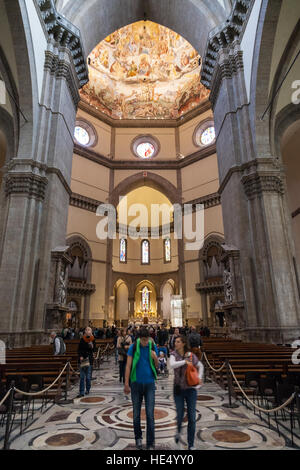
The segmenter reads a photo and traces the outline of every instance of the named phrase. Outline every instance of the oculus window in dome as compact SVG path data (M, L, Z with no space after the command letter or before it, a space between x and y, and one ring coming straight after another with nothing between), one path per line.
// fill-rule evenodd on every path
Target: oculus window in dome
M200 82L201 66L201 58L195 49L180 35L165 27L149 21L140 21L124 27L118 30L100 42L90 54L88 59L89 69L89 83L85 85L81 91L81 99L102 112L114 119L177 119L196 107L204 100L208 98L209 92Z
M214 143L216 139L216 137L214 123L212 120L208 120L199 124L196 128L194 132L193 139L195 145L199 147L205 147Z
M148 135L141 135L132 140L131 149L134 155L142 159L148 159L153 158L159 153L160 149L160 144L158 140L154 136Z
M89 134L86 129L85 129L80 126L76 126L75 128L74 135L75 138L81 145L86 146L88 145L90 141L90 137Z
M87 147L91 147L96 145L98 138L96 131L92 125L88 122L80 119L76 121L74 132L74 137L77 143L78 143L83 146Z

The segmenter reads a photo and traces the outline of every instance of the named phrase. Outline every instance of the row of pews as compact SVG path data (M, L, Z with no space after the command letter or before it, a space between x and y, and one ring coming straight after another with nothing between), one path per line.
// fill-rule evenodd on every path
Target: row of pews
M213 368L217 370L228 360L238 381L245 391L249 393L253 393L253 386L249 387L252 378L261 379L271 379L281 383L285 383L300 386L300 365L292 363L292 356L296 349L287 346L271 344L251 343L247 343L237 340L217 338L203 338L203 344L202 351L206 353L206 357ZM208 368L213 379L225 388L228 386L228 371L225 366L220 372L215 372ZM234 380L233 382L234 392L238 395L242 394ZM203 359L203 363L207 362Z
M62 356L53 356L53 345L44 345L21 348L6 351L6 364L0 364L0 399L10 387L13 380L17 388L27 392L34 392L42 390L54 382L65 366L68 362L72 365L66 369L61 378L46 395L53 397L58 400L66 389L78 378L77 370L78 372L78 348L79 340L69 340L65 341L66 347L66 353ZM112 340L96 340L97 349L96 356L99 349L98 359L102 360L104 351L111 351L113 347Z

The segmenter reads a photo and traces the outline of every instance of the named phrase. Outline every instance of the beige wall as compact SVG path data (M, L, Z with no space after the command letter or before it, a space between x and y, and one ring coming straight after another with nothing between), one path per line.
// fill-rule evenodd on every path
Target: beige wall
M214 154L182 169L182 180L183 202L188 202L197 198L217 192L219 185L218 171L217 158L216 154Z
M138 129L116 128L115 145L115 159L118 160L123 160L121 159L140 161L131 151L132 140L141 135L149 134L157 138L160 144L160 152L155 158L155 160L167 160L174 159L176 155L175 140L175 130L171 128L144 128Z
M90 198L98 200L102 202L107 202L109 193L109 180L110 170L107 168L97 163L80 156L74 153L73 160L71 183L71 188L74 193L77 193Z
M211 117L212 118L212 111L208 111L191 120L179 127L180 152L184 156L186 156L196 152L199 150L199 147L195 146L193 142L193 134L197 125Z
M80 109L78 109L77 119L80 120L81 118L89 123L94 127L98 138L97 143L90 149L104 156L109 157L111 154L111 127L93 116L87 113Z

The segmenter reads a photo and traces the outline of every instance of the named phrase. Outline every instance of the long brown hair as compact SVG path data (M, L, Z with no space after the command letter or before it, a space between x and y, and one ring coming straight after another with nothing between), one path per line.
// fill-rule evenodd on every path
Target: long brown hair
M184 354L191 351L188 339L187 337L183 335L180 335L176 337L175 342L178 338L182 341L184 349Z

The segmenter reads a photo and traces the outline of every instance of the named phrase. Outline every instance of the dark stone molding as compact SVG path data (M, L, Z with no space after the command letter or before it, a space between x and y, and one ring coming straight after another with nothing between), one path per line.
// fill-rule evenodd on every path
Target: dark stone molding
M33 173L24 172L20 173L16 172L14 173L10 173L5 176L5 193L7 197L13 194L15 195L19 194L42 201L45 199L45 195L46 189L48 182L47 178L37 175Z
M88 71L81 38L80 30L76 27L68 20L59 13L57 12L54 0L36 0L38 8L37 9L44 23L49 36L54 38L55 42L59 43L59 46L67 48L70 52L73 59L74 68L77 76L80 88L88 82Z
M90 115L96 118L114 128L177 128L209 110L211 110L211 104L209 100L210 99L206 99L196 108L190 111L186 114L176 119L122 119L120 120L114 119L103 113L87 103L81 100L79 103L79 108Z
M205 294L215 294L224 295L224 283L220 281L215 281L209 282L211 281L208 280L197 283L195 287L198 292Z
M292 218L294 218L299 215L300 215L300 207L298 208L291 214Z
M269 175L259 173L255 173L247 176L242 177L241 181L244 186L244 189L248 199L253 199L258 196L260 196L264 193L269 192L277 193L283 196L284 192L283 183L282 179L278 176L269 174Z
M70 197L70 205L85 210L95 213L96 213L98 206L105 203L91 198L86 197L76 193L72 193Z
M18 174L28 176L33 174L33 177L38 176L48 181L45 175L48 174L56 174L58 178L59 178L67 193L70 195L72 194L70 187L59 169L55 168L49 167L45 164L31 159L15 159L11 159L5 167L6 175L5 173L4 178ZM21 167L21 171L16 171L16 167ZM24 170L29 167L30 171ZM40 175L37 174L37 171L40 172Z
M74 152L75 154L83 157L100 164L110 169L117 170L146 170L150 169L157 170L174 170L181 169L210 156L216 154L216 144L214 143L187 156L183 159L179 160L166 160L146 161L138 160L140 161L132 160L113 160L98 153L86 147L84 147L75 142L74 147Z
M201 81L203 85L210 89L212 88L213 77L217 63L220 50L228 48L234 41L239 40L242 36L252 9L255 0L235 0L231 13L227 20L220 26L212 30L209 34L205 53L203 57L202 76Z
M70 200L70 205L85 210L96 213L97 209L99 205L103 204L105 203L76 193L71 193ZM219 193L213 193L206 196L203 196L197 199L183 203L188 204L193 206L191 211L196 212L196 204L204 204L204 208L207 209L214 207L221 204L220 196ZM170 224L171 232L175 231L174 230L174 223ZM160 227L159 233L162 234L163 227Z
M68 283L67 291L68 295L76 295L83 296L92 295L96 290L96 286L93 284L88 283L84 281L81 281L69 280Z
M250 176L250 170L252 174L258 174L268 176L276 176L281 179L282 172L282 168L279 162L274 158L258 158L251 161L245 163L241 165L237 165L230 168L220 185L218 192L221 196L233 173L247 173L242 176Z

